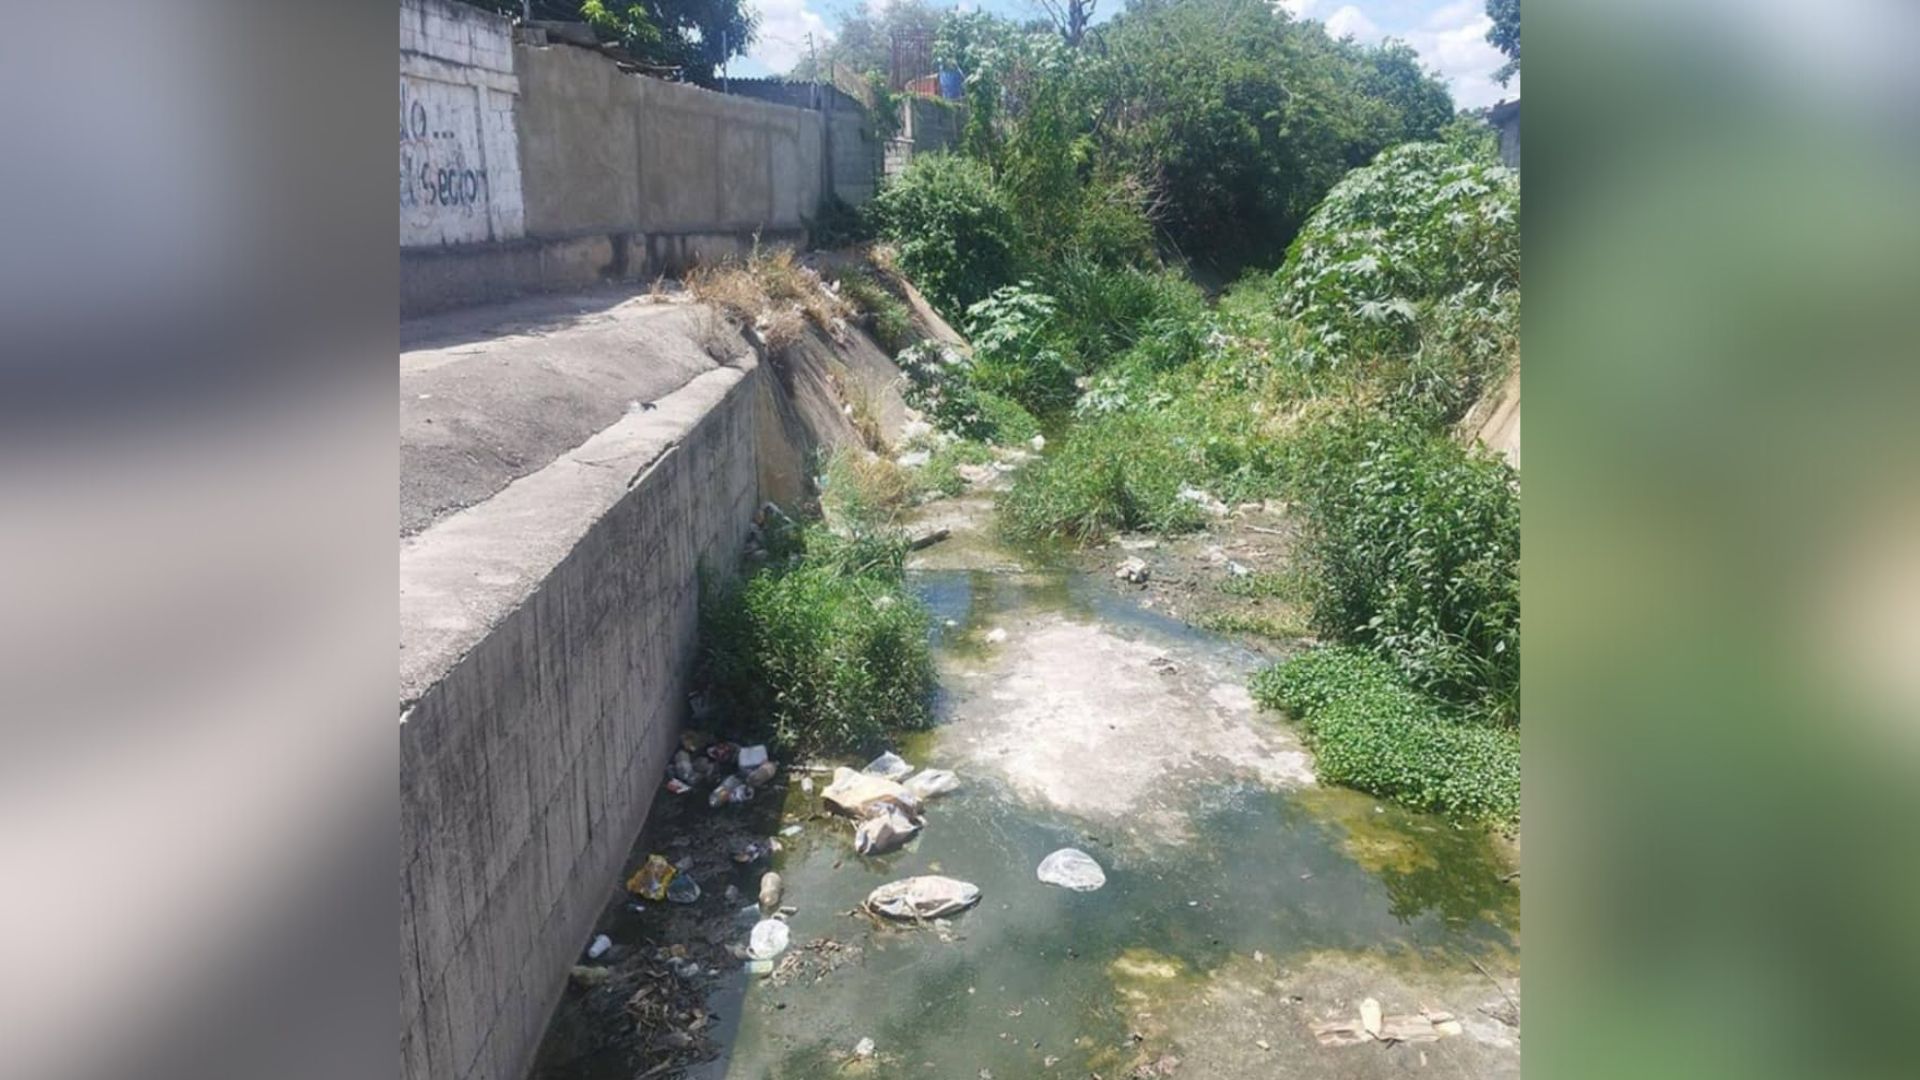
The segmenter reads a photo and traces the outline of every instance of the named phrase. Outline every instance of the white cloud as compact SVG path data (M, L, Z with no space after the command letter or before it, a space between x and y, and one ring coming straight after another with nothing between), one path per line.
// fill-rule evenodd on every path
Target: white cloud
M1302 19L1310 16L1319 5L1320 0L1276 0L1277 6L1284 10L1295 19Z
M783 74L791 69L808 51L807 36L812 32L816 47L823 47L831 37L824 18L809 7L808 0L745 0L747 6L758 14L756 39L746 54L773 72Z
M1379 28L1370 18L1356 7L1349 4L1336 10L1323 21L1329 35L1337 39L1351 37L1363 43L1373 43L1381 37Z
M1432 12L1419 28L1402 36L1420 53L1423 61L1447 82L1457 105L1462 108L1478 108L1493 104L1504 97L1517 97L1519 92L1518 77L1504 88L1492 76L1506 61L1506 57L1486 41L1486 33L1492 24L1480 0L1460 0Z

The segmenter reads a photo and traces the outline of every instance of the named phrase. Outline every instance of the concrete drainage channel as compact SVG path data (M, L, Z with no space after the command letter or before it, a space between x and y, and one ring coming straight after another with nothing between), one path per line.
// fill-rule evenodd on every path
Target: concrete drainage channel
M1257 715L1241 687L1257 656L1156 613L1106 567L1087 568L997 546L986 523L991 501L977 494L925 508L915 528L948 527L953 539L917 554L910 577L933 611L942 678L941 725L895 747L905 766L877 761L867 771L952 770L958 787L914 808L919 826L900 847L860 854L853 820L831 805L864 762L781 762L752 799L713 806L707 792L730 768L703 769L685 792L656 787L647 829L602 884L616 892L595 925L611 946L597 958L576 952L571 985L554 1012L532 1074L545 1080L681 1075L696 1077L1384 1076L1424 1066L1475 1077L1519 1076L1518 897L1505 857L1482 834L1313 783L1309 758L1274 718ZM875 908L891 882L950 878L978 891L935 915L900 921ZM620 885L656 858L699 883L686 904L637 896ZM771 956L764 929L769 919L783 922L786 946ZM778 898L758 903L767 875L778 875ZM864 798L893 795L876 776Z
M701 307L627 292L540 298L408 324L400 367L402 488L400 688L402 1066L407 1077L516 1078L524 1075L572 964L587 941L666 767L686 713L685 682L695 647L699 567L737 552L763 498L796 499L816 448L858 440L834 388L854 384L883 402L898 374L884 354L857 331L836 341L813 329L781 358L778 377L739 334Z

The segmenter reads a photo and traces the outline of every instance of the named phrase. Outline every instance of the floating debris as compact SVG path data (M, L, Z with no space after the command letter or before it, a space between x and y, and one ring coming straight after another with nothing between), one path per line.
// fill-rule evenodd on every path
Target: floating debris
M870 893L864 905L868 912L889 918L907 920L927 920L953 914L968 909L979 901L981 893L977 885L942 876L928 875L907 878L880 886Z
M1106 882L1104 871L1092 857L1079 849L1067 848L1050 853L1037 867L1037 877L1041 882L1075 891L1088 892L1100 889Z

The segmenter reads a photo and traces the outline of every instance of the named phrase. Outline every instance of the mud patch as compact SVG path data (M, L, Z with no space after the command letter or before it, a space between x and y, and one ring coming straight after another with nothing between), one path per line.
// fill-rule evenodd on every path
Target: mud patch
M1102 625L1055 613L1045 613L994 628L1005 632L978 667L954 670L947 680L954 697L950 752L970 766L995 771L1025 798L1051 809L1119 826L1128 834L1162 842L1179 842L1192 836L1186 790L1199 777L1241 777L1278 790L1313 784L1309 755L1289 731L1257 719L1240 671L1224 670L1199 652L1169 643L1123 637Z

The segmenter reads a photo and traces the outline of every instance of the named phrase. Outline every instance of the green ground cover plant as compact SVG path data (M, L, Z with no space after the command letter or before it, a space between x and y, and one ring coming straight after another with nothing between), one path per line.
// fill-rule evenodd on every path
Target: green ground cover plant
M1304 552L1313 584L1312 603L1316 630L1329 639L1373 647L1414 687L1461 712L1494 723L1517 724L1520 659L1518 568L1520 537L1518 476L1503 460L1482 450L1469 450L1407 422L1361 413L1344 415L1311 428L1294 441L1291 489L1307 516Z
M1250 689L1260 705L1288 711L1301 725L1315 753L1317 771L1321 779L1463 819L1505 823L1517 821L1520 809L1520 743L1517 729L1470 724L1450 719L1428 698L1406 684L1393 664L1370 650L1349 645L1315 649L1263 670L1254 677Z

